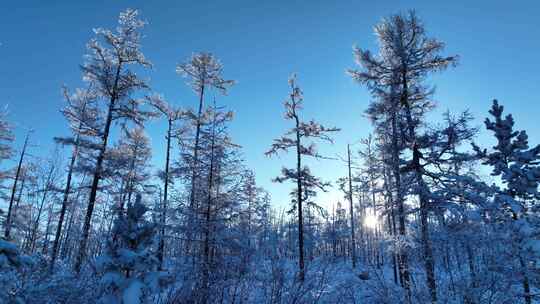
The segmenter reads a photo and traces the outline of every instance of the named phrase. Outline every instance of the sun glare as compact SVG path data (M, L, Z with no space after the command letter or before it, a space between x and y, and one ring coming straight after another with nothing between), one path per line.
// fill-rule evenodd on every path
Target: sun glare
M374 229L375 229L378 223L378 219L376 216L372 215L367 215L364 220L364 225L369 228Z

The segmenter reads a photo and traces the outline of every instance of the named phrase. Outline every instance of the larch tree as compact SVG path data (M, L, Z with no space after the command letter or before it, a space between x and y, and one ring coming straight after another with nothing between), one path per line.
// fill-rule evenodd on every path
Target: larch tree
M186 111L178 107L175 107L168 103L159 95L149 96L150 104L157 110L159 114L165 118L167 122L167 129L165 137L166 142L165 161L164 171L160 174L163 180L163 198L161 207L160 230L160 238L157 253L161 269L163 267L165 248L165 240L167 220L167 211L169 207L168 201L169 199L169 186L172 182L172 177L170 171L172 139L177 137L183 132L178 123L185 118Z
M391 110L389 114L394 115L398 122L406 131L402 135L403 141L413 156L402 169L412 174L415 178L415 194L418 198L420 203L420 215L421 237L424 250L423 254L424 266L426 274L426 282L430 292L431 302L437 302L437 290L433 254L429 238L428 222L430 203L430 191L425 182L422 150L422 125L425 121L425 114L434 106L430 98L434 91L424 83L428 75L434 72L443 70L457 62L457 56L444 57L440 55L445 46L443 42L427 36L424 26L413 11L406 14L397 14L382 20L375 28L380 50L377 56L372 55L370 51L357 48L354 51L359 70L350 70L349 72L353 79L367 86L379 103L381 100L385 105L378 107ZM400 214L400 226L404 216L402 207L398 207ZM405 288L409 290L409 279L405 276ZM400 270L404 271L403 264Z
M241 220L243 229L245 229L241 232L245 234L246 259L249 259L255 252L257 247L257 239L260 247L261 245L260 233L263 228L262 223L265 204L263 196L265 193L263 189L257 185L254 172L251 170L247 170L243 175L243 180L241 190L242 197L241 198L244 203Z
M408 254L405 247L407 231L406 222L406 216L408 212L404 199L408 184L401 169L401 164L402 160L401 156L405 149L405 142L402 136L402 121L398 106L398 99L396 86L391 86L388 93L382 90L377 90L373 92L374 100L369 106L366 112L369 118L374 126L377 136L383 139L384 144L382 148L384 163L388 170L387 181L394 185L388 188L393 194L393 207L397 208L397 214L399 226L398 231L399 236L395 235L395 239L397 246L397 257L400 281L406 292L408 299L410 294L410 275Z
M199 185L196 190L196 197L200 198L195 206L191 207L188 200L185 205L180 205L180 211L185 212L187 218L179 227L186 239L185 245L190 248L185 257L191 258L194 270L190 275L194 293L192 297L201 302L215 302L219 295L218 288L242 267L243 256L246 252L242 250L244 241L238 227L243 212L242 189L245 169L239 150L239 146L234 143L229 135L228 124L233 117L233 113L215 105L204 110L201 120L199 164L196 173ZM187 184L186 195L189 195L193 161L193 136L195 132L194 123L183 135L178 137L181 150L181 159L174 170L180 174L180 178ZM192 121L196 120L196 115L188 115Z
M310 168L302 164L303 157L323 158L325 157L318 153L316 145L312 140L319 140L332 143L331 134L340 130L334 127L326 127L312 120L306 122L301 119L300 112L303 107L303 94L296 81L296 75L292 75L289 80L289 84L291 91L288 99L284 102L285 110L285 119L293 122L294 126L289 130L281 138L275 139L271 147L265 154L268 156L274 155L280 152L287 152L292 149L295 149L296 159L296 169L282 168L282 175L276 178L275 181L281 183L290 180L296 184L296 188L293 192L295 196L296 211L298 220L298 250L299 260L298 264L299 270L298 277L303 283L305 276L304 249L303 203L306 198L304 188L309 189L319 189L324 190L328 184L311 174Z
M475 168L475 158L469 152L464 151L464 147L470 147L470 142L478 130L469 125L473 118L468 111L455 115L447 111L443 116L443 124L432 126L430 131L425 133L425 149L423 149L424 171L426 183L431 190L430 197L431 209L437 222L436 231L433 235L434 247L438 249L441 264L449 277L453 278L457 267L451 267L451 242L461 240L469 268L471 287L477 288L476 259L471 247L481 238L477 223L471 220L469 214L477 199L473 199L470 193L479 178L476 174L472 172ZM466 303L478 303L472 295L467 295L463 298ZM461 230L465 230L472 235L463 238ZM454 284L450 285L451 292L456 296ZM477 196L483 191L476 191L473 195Z
M348 201L349 205L350 233L350 237L351 247L350 245L352 267L356 268L357 259L356 248L357 247L356 240L355 220L354 203L354 194L353 185L354 181L353 172L354 162L351 156L350 144L347 144L347 159L342 159L347 165L347 176L339 178L337 182L340 190L344 193L344 198Z
M195 121L195 134L193 150L193 164L191 180L191 187L189 200L192 209L197 202L196 194L197 180L196 172L199 160L199 151L200 133L204 108L204 104L205 92L209 89L216 89L225 95L228 89L234 84L234 80L225 80L222 75L223 71L223 67L218 59L209 53L202 52L193 54L190 60L177 66L177 73L188 79L188 83L198 96L199 100Z
M112 165L107 167L119 173L122 178L120 196L119 208L123 210L125 205L131 203L135 194L144 194L148 186L148 182L150 178L150 160L152 156L150 143L150 139L141 127L136 127L131 129L123 128L121 137L118 142L109 153L110 158L108 160L112 161ZM108 174L112 176L117 174Z
M58 189L57 185L60 175L60 162L61 160L58 154L58 150L56 148L49 159L39 159L38 161L37 170L36 187L34 196L38 199L35 202L35 211L32 218L31 231L27 238L26 243L25 250L30 253L34 253L36 248L39 235L39 229L44 213L49 207L54 200L55 190Z
M95 104L95 96L90 86L86 90L78 89L72 95L64 86L63 92L67 105L62 109L62 113L68 121L73 134L73 136L65 138L55 138L55 141L62 144L72 146L72 152L67 171L67 175L65 184L60 212L58 219L51 257L50 266L50 271L53 271L59 248L65 216L70 202L70 195L72 191L72 181L75 169L75 166L79 156L81 147L89 148L87 144L92 143L85 138L90 135L95 136L96 128L88 127L96 124L95 119L97 115Z
M233 113L229 111L223 111L219 108L215 104L208 110L209 122L201 131L201 142L205 148L202 157L204 160L205 182L206 188L202 193L206 196L200 209L197 213L199 216L199 221L202 225L199 229L203 236L202 243L202 252L203 256L202 265L202 286L205 292L210 291L210 279L211 273L215 268L215 263L212 259L212 252L216 250L216 242L221 238L216 235L219 231L226 232L222 229L218 230L223 223L217 219L229 216L233 216L238 210L231 210L231 214L227 214L228 209L238 209L228 205L232 202L222 197L225 186L225 179L230 172L224 163L228 161L234 170L235 162L231 156L235 153L234 151L238 146L234 144L228 134L228 128L227 123L231 121L233 117Z
M140 31L146 23L138 18L138 10L128 9L120 14L116 31L99 28L95 29L96 37L87 44L88 53L85 62L82 66L83 79L91 83L97 94L97 98L104 102L102 128L98 134L99 150L96 160L84 222L79 251L75 265L75 269L78 273L85 258L92 217L96 200L109 138L113 121L122 120L131 121L141 125L150 113L140 110L143 100L131 97L133 93L139 90L148 88L146 81L137 76L131 67L144 68L151 67L150 63L140 50L141 46L140 41L142 36Z

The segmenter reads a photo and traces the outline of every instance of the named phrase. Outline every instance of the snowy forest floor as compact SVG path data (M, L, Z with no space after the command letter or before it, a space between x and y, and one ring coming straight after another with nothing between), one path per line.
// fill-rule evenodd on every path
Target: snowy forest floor
M295 259L284 258L280 259L252 261L250 269L230 269L223 267L215 271L209 294L209 303L374 303L405 303L405 293L403 288L394 282L393 269L391 264L378 267L359 263L354 270L348 258L318 258L307 262L305 281L301 284L297 278L297 263ZM100 296L96 293L101 280L95 276L93 263L89 263L88 268L81 272L80 277L76 277L67 265L58 265L57 271L52 275L47 274L47 263L43 260L35 263L26 272L15 274L17 278L4 275L1 283L17 283L17 290L23 303L95 303ZM438 271L438 303L515 303L520 297L520 286L501 286L496 277L486 277L474 288L469 285L470 280L467 273L458 273L454 269L452 273ZM198 275L191 262L170 265L169 277L170 283L160 294L153 297L152 303L197 303L201 296L200 289L196 284ZM411 303L430 303L429 291L425 286L425 278L420 264L411 268Z
M254 262L251 270L244 274L228 280L217 282L213 289L212 303L319 303L323 304L338 303L364 303L383 304L406 303L404 289L394 281L392 264L379 266L360 263L353 270L349 257L319 258L307 263L305 281L301 284L297 278L297 261L293 259L265 260ZM469 273L459 273L454 269L450 272L441 271L437 273L438 293L438 303L456 304L471 303L514 303L522 301L522 290L519 284L512 286L501 286L496 276L485 276L478 286L470 286ZM193 298L193 286L189 283L193 268L188 266L173 279L178 282L163 293L156 303L183 303L186 298ZM411 303L431 303L429 291L425 285L425 277L422 267L419 263L411 268Z

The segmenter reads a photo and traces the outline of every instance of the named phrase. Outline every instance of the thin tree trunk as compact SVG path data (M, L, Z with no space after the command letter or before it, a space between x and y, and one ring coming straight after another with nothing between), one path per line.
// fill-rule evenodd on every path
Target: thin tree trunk
M522 284L524 293L525 304L531 304L532 302L532 297L530 293L530 284L528 276L528 271L527 266L522 256L521 257L521 252L518 253L518 258L520 265L523 278ZM514 221L518 221L518 216L516 213L512 212L512 217ZM514 198L513 194L512 197Z
M128 185L127 183L128 195L127 201L128 207L131 202L132 195L134 191L135 183L136 160L136 159L138 152L138 145L135 144L134 150L132 152L132 158L130 163L130 167L128 177ZM123 209L124 205L123 207L122 205L122 211Z
M527 272L527 268L525 263L522 257L520 255L519 259L520 265L522 268L523 282L522 282L524 293L525 303L527 304L531 304L532 302L532 297L530 293L530 285L528 276Z
M208 300L210 285L209 287L210 264L210 240L211 236L210 233L212 228L211 225L211 216L212 194L212 186L214 182L214 165L215 160L214 156L215 146L215 123L216 115L214 112L214 119L212 127L212 131L210 157L210 165L208 175L207 203L206 205L205 218L204 241L203 247L204 257L203 279L204 297L206 303Z
M26 179L27 181L27 173L23 171L22 176L21 185L19 189L19 193L18 193L14 209L13 209L11 217L15 219L16 219L17 215L17 210L18 212L19 208L22 198L24 190Z
M193 155L193 164L191 180L190 206L193 209L195 204L196 173L198 161L199 144L200 138L201 119L203 107L204 97L204 93L205 89L204 80L202 82L201 90L199 96L199 101L198 114L196 124L196 128L195 143Z
M296 134L296 143L297 165L297 203L298 221L299 259L299 278L300 282L303 282L305 277L304 254L304 242L303 225L302 188L301 160L301 146L299 128L299 121L298 117L295 112Z
M26 136L25 140L18 164L17 168L14 182L12 188L9 206L8 208L8 212L5 223L5 231L4 235L6 239L10 239L11 222L12 218L11 220L13 209L13 205L15 198L15 194L17 189L17 185L20 174L23 161L28 143L29 137L30 132L28 132Z
M109 102L109 106L102 138L102 142L97 159L89 198L83 229L80 246L75 265L75 271L79 274L84 258L85 260L86 251L90 230L92 216L97 195L98 188L101 177L101 173L111 126L113 118L113 113L114 107L117 97L116 89L118 85L119 76L121 69L120 63L117 68L115 81L111 97Z
M362 192L361 188L358 192L359 202L359 221L358 219L359 226L358 224L359 229L360 237L359 235L360 242L361 254L360 254L362 262L366 262L366 241L365 243L366 234L364 230L364 228L362 224L365 217L364 210L363 190Z
M199 101L198 114L196 122L196 127L195 142L193 154L193 159L191 179L190 200L189 210L190 212L188 222L189 227L187 232L186 241L186 256L190 253L192 245L192 231L190 230L194 223L194 219L196 206L196 189L198 161L199 145L200 137L201 119L203 107L204 100L205 82L203 78L200 94L199 92ZM195 263L194 256L193 257L193 263Z
M354 218L353 198L352 191L352 183L351 162L350 149L350 145L347 145L348 159L348 181L349 191L348 195L349 199L349 205L351 233L351 253L352 267L356 269L356 243L355 239Z
M46 226L45 234L45 238L42 249L42 254L45 255L47 254L49 245L49 240L50 226L51 224L53 211L51 206L50 208L49 206L48 218Z
M388 230L390 235L392 236L394 248L396 247L396 238L397 234L395 218L394 201L392 190L390 183L390 172L388 172L388 167L386 166L388 163L387 155L383 150L383 178L384 188L386 192L386 206L388 214ZM393 273L394 283L397 284L399 283L398 268L398 262L396 250L392 250L392 255Z
M428 222L428 200L426 196L427 187L424 182L422 168L420 162L421 154L416 139L415 128L411 112L408 95L407 71L404 67L402 77L402 83L403 89L401 97L401 102L404 106L406 111L406 116L408 128L409 142L411 140L413 157L412 162L412 168L415 172L419 198L420 202L420 210L421 238L424 249L424 264L426 275L427 285L429 289L432 303L437 303L437 288L435 278L433 255L429 237Z
M44 192L39 207L37 216L32 230L29 247L31 253L32 252L33 253L35 248L35 244L37 237L37 233L39 226L39 224L43 210L43 208L45 205L48 194L52 186L52 181L53 175L55 168L55 166L51 164L51 167L46 180Z
M70 212L70 217L68 222L68 226L65 228L66 232L64 238L61 252L61 256L63 259L66 258L71 251L71 247L66 246L70 244L71 240L71 236L73 232L73 223L74 223L77 211L77 202L79 202L79 199L81 194L81 190L80 188L83 184L85 180L87 175L85 174L84 174L79 185L79 190L78 188L77 194L74 200L73 201Z
M168 198L169 171L170 155L171 143L172 121L170 117L168 120L167 139L165 171L164 189L161 220L160 238L158 248L158 254L157 252L160 268L163 269L164 252L165 244L165 230L167 211L168 206L167 202Z
M61 209L58 222L54 241L53 246L53 250L50 265L50 271L52 274L54 267L55 261L56 261L62 228L67 207L69 200L69 194L71 190L71 183L74 167L78 156L80 136L81 135L77 134L75 141L71 159L69 165L67 178L66 185L64 189L63 198ZM80 123L79 127L80 129L81 125Z

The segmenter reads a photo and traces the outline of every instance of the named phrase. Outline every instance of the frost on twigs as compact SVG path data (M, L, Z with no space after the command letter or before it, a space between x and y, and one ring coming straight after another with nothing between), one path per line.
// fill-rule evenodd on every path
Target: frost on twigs
M186 78L188 83L196 93L200 94L204 87L212 87L218 90L223 94L226 95L228 88L235 84L235 80L226 80L222 78L223 66L219 60L210 53L202 52L193 54L189 61L177 65L176 72Z

